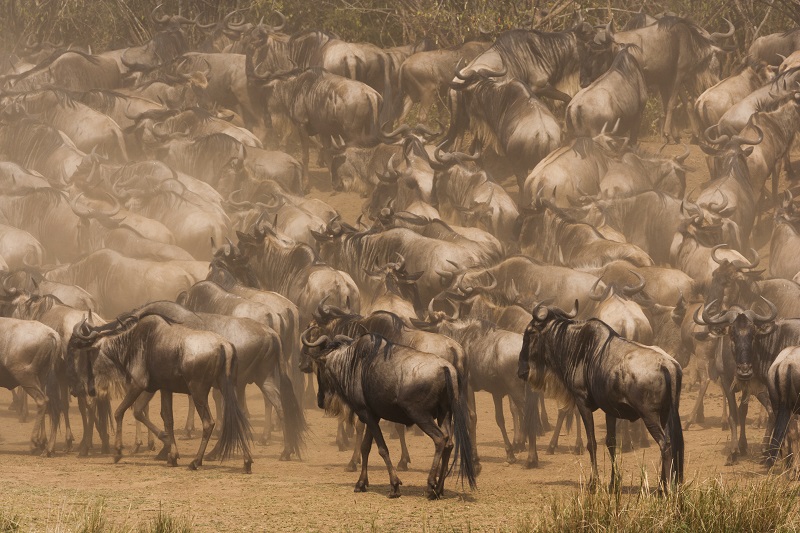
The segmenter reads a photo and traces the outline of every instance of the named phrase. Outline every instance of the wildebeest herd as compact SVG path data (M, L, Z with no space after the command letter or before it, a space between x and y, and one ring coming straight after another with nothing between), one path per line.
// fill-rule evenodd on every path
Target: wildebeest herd
M0 83L0 266L0 385L15 390L15 404L23 417L29 396L37 408L31 447L52 456L62 420L67 452L74 446L68 406L77 402L83 432L77 453L90 454L96 427L103 452L122 458L124 416L129 407L148 435L136 434L136 449L155 436L164 443L159 458L178 465L172 394L185 394L202 422L202 440L189 468L240 452L250 473L252 432L243 400L248 383L264 393L266 441L276 412L283 434L282 461L303 453L309 392L319 407L339 416L339 449L354 445L349 471L362 467L355 491L368 489L367 465L373 439L390 474L390 497L400 496L398 472L409 465L404 429L414 424L435 443L426 494L438 499L456 462L460 477L474 488L481 465L476 443L475 391L490 392L509 463L527 446L526 467L538 467L536 439L550 428L543 397L558 400L558 416L547 453L555 452L562 425L581 417L592 465L591 485L599 483L593 411L605 412L613 485L619 483L614 454L652 436L661 451L661 489L683 481L684 445L679 409L684 366L707 370L687 426L703 417L703 395L711 379L721 383L731 434L730 463L747 450L745 427L749 395L755 395L770 416L764 462L773 466L800 401L800 210L793 197L792 143L800 125L800 28L758 38L740 62L731 59L733 24L715 33L673 14L634 17L624 29L577 20L561 32L518 29L481 36L445 50L427 41L386 49L312 29L286 33L283 14L254 24L239 10L207 23L157 10L150 15L151 41L98 54L28 37L5 60ZM663 138L679 142L682 120L707 156L710 181L686 191L688 147L674 158L646 152L638 143L646 101L654 88L663 102ZM308 197L312 149L335 191L357 192L365 199L361 217L348 223L327 203ZM395 422L403 454L395 467L379 421ZM148 403L160 391L162 427L150 421ZM437 103L450 114L449 128L429 120ZM509 397L515 430L510 439L504 417L503 398ZM759 253L771 233L768 271L758 269ZM207 399L213 389L216 417ZM579 429L575 451L584 449Z

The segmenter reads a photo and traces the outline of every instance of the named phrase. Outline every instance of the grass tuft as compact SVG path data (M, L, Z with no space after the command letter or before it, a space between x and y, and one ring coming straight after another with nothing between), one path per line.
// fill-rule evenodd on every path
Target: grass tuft
M745 482L723 483L719 478L688 483L666 496L661 496L647 489L644 479L640 490L624 494L617 492L610 493L602 489L595 492L584 490L572 495L552 498L543 517L532 527L519 530L558 532L602 531L649 532L653 531L672 532L698 531L709 532L758 531L790 531L800 529L797 500L800 495L800 487L782 478L772 476Z

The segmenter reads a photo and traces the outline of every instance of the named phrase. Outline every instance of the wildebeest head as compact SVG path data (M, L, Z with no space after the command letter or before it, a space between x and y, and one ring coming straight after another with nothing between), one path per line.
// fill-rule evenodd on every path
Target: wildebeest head
M579 49L583 55L580 66L580 84L581 88L585 88L609 69L614 59L615 53L617 48L613 39L613 20L601 31L594 32L590 37L585 40L579 40Z
M321 334L321 329L317 326L311 326L304 331L301 335L301 341L304 347L302 351L304 358L301 359L301 370L305 372L310 372L313 368L312 363L320 366L324 366L328 354L332 351L342 346L352 344L355 340L345 335L337 335L332 338L327 335ZM312 339L312 334L316 334L316 338Z
M711 252L712 259L719 265L712 274L711 282L707 290L706 303L716 301L722 308L727 307L733 304L748 304L756 299L758 290L756 283L763 271L756 271L760 258L757 250L750 250L754 259L748 263L737 260L731 261L719 258L717 252L721 248L727 248L726 244L715 245Z
M576 300L572 311L568 313L554 306L549 306L544 302L537 304L531 312L532 318L523 335L523 343L520 353L518 364L518 377L531 383L536 388L543 388L547 379L547 373L546 369L548 358L552 356L544 335L545 330L552 324L556 324L564 322L568 323L578 315L578 301Z
M736 362L736 376L739 381L745 382L750 380L753 375L754 351L754 343L756 336L769 334L774 328L778 310L774 304L762 296L761 300L768 306L768 313L762 316L752 310L734 306L713 316L709 310L717 303L713 301L703 308L701 317L699 307L695 313L694 318L695 322L701 325L708 326L710 331L717 335L729 335L733 346L734 357Z
M116 320L104 325L93 327L88 324L90 317L75 325L68 343L66 352L67 368L67 373L73 389L85 386L85 392L91 396L95 396L95 382L92 368L100 352L99 342L103 338L129 328L137 322L136 317L122 315Z

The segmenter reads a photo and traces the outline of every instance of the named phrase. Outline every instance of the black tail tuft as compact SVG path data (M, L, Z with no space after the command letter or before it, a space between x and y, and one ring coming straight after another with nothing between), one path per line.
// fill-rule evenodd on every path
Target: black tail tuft
M286 373L282 369L280 377L280 383L279 390L283 412L284 435L288 448L301 459L301 452L305 446L304 438L308 427L304 416L304 412L299 403L295 395L292 381Z
M462 482L466 478L471 489L476 489L476 474L473 459L472 444L469 432L469 417L466 396L466 385L462 381L461 377L457 372L457 377L459 389L459 396L455 394L450 368L445 367L445 381L453 415L453 426L455 445L452 464L450 470L454 467L456 461L460 461L459 478Z
M240 451L249 456L252 437L250 424L239 405L237 398L235 385L237 368L235 350L232 352L230 364L225 366L225 373L221 380L220 386L223 396L223 417L219 442L220 458L223 460ZM221 346L221 357L226 361L226 347Z
M534 443L537 437L539 427L541 426L540 414L538 406L540 393L533 390L530 386L526 384L522 426L523 432L530 441L531 445Z
M677 367L675 382L673 389L671 376L668 369L664 368L664 372L668 387L670 396L670 406L667 421L667 430L669 434L672 454L672 470L673 480L678 483L682 483L684 476L684 441L679 411L679 406L682 377L681 368Z

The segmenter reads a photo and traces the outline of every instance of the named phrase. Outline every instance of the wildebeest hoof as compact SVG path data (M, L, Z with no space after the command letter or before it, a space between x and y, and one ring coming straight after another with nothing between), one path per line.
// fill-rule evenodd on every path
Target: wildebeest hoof
M556 450L556 447L554 446L548 446L547 450L546 451L547 455L554 455Z
M391 485L391 489L389 493L388 494L388 498L397 498L401 496L399 488L402 483L398 481L399 482L395 485Z
M366 484L357 483L355 486L354 492L366 492L367 490L367 486L368 484L364 483Z
M428 488L425 492L425 496L430 500L436 500L440 498L440 496L435 489L436 488Z
M193 471L196 471L201 465L201 463L200 463L195 460L193 460L188 466L189 469Z
M347 451L348 451L349 445L346 441L337 441L336 443L340 452Z
M168 459L169 448L165 446L160 452L156 455L155 460L164 460Z
M88 455L88 448L84 446L80 446L78 450L78 456L81 457L87 457Z
M148 450L151 451L155 451L156 448L155 441L148 441Z
M727 458L725 464L725 466L730 466L734 465L738 463L738 456L739 455L731 453Z
M178 458L176 457L168 457L167 462L167 464L171 467L177 467L178 465Z
M43 452L39 455L42 457L49 458L54 456L53 451L45 449L45 450L41 451Z
M251 474L252 472L252 465L253 461L252 460L248 460L244 462L244 473L247 474Z
M65 448L65 452L71 452L73 447L73 444L74 440L72 439L67 439L66 442Z
M269 445L271 441L271 440L268 436L264 435L262 435L259 440L259 444L265 446Z
M118 463L122 458L122 454L121 451L118 451L115 455L113 461L114 459L114 463Z
M136 442L138 443L135 443L131 453L134 454L138 453L140 451L142 444L141 442Z
M188 439L189 439L193 438L193 434L194 430L189 428L186 428L184 431L184 436Z
M357 466L355 462L351 460L345 467L345 471L350 472L354 472L357 470Z
M748 448L746 444L744 445L740 444L739 449L739 454L742 456L748 456L749 453Z
M580 445L577 445L573 450L573 454L576 455L583 455L584 451L584 446Z
M633 445L629 443L627 444L623 444L623 446L621 448L621 452L624 453L632 452L634 449Z
M398 462L397 467L397 469L401 471L407 471L408 469L408 465L409 461L402 459Z
M291 452L289 451L283 451L280 456L279 459L281 461L290 461L291 457Z
M514 454L512 453L508 453L507 456L506 462L509 464L513 464L516 463L517 460Z
M215 461L219 458L219 454L217 450L212 450L212 451L205 455L204 459L207 461Z
M538 459L534 459L530 460L527 460L525 466L526 469L531 469L538 468L539 464Z

